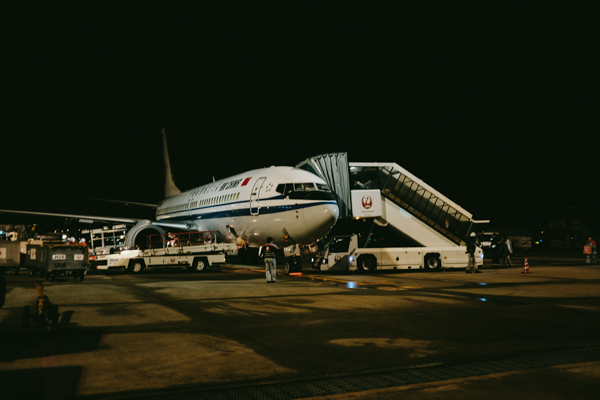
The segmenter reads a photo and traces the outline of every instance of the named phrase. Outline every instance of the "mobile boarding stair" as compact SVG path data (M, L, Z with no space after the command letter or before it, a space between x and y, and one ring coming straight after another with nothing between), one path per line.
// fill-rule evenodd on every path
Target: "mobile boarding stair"
M391 225L423 246L464 246L474 224L490 222L474 220L470 213L400 166L395 163L381 163L373 162L351 163L347 162L347 153L332 153L310 158L297 166L306 169L319 175L325 179L336 196L340 210L340 218L353 218L352 199L359 191L377 190L381 193L383 211L381 216L374 219L380 225Z
M407 226L408 222L415 219L421 222L456 245L465 245L467 237L474 223L488 221L475 221L470 213L395 163L350 163L350 171L370 170L377 169L377 179L372 181L373 186L380 190L383 197L392 202L405 212L398 215L394 212L390 213L390 205L385 205L385 219L399 229L410 236L414 228ZM416 237L412 237L425 245L438 245L433 243L424 243ZM406 218L406 212L410 215L414 218Z

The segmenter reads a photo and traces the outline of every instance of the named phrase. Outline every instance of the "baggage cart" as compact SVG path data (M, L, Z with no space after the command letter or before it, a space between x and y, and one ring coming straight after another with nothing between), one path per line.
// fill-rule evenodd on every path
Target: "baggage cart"
M17 274L23 264L21 251L22 243L24 244L27 242L13 241L0 241L0 274L10 270L13 274Z
M88 259L89 255L87 246L58 244L45 244L27 245L26 266L32 275L38 274L42 277L52 281L58 276L71 276L83 282L88 266Z

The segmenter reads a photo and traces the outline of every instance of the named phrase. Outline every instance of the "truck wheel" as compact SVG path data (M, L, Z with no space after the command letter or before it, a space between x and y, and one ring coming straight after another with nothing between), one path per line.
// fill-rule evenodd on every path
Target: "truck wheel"
M135 274L139 273L145 268L145 264L143 260L142 260L132 259L134 260L130 260L128 267L128 271Z
M361 255L358 259L357 261L358 269L362 271L375 270L377 266L377 259L372 255Z
M291 270L291 263L287 258L284 264L284 272L285 274L289 274Z
M205 260L204 259L196 258L193 262L192 269L197 272L202 272L206 270L207 266L207 264Z
M429 271L440 270L441 268L441 262L438 256L436 255L427 255L425 259L425 267L424 265L425 270Z
M81 282L84 281L85 275L86 275L86 271L83 270L80 272L79 279Z
M17 267L13 268L12 269L12 274L14 275L18 275L19 273L19 268Z

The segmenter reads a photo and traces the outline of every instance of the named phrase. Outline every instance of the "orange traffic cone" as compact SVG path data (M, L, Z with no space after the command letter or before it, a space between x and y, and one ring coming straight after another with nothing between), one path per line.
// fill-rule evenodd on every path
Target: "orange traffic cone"
M528 261L526 257L524 263L524 271L521 273L527 274L531 273L529 269Z

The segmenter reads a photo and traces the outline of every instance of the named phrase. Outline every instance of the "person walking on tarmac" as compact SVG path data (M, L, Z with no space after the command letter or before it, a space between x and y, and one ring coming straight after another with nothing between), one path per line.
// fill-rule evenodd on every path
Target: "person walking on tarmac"
M264 257L266 276L267 283L276 283L276 252L280 249L273 242L272 237L268 237L266 244L260 247L259 252L259 257Z
M482 273L478 268L476 263L474 254L476 250L477 242L476 236L475 232L471 232L469 240L467 244L468 262L466 273Z
M512 248L512 242L508 238L503 236L501 241L502 247L502 252L503 268L508 268L512 267L512 263L510 259L510 255L511 255L513 251Z
M492 239L490 247L493 265L494 270L495 269L499 269L500 267L500 262L501 244L499 239L496 233L494 233Z

